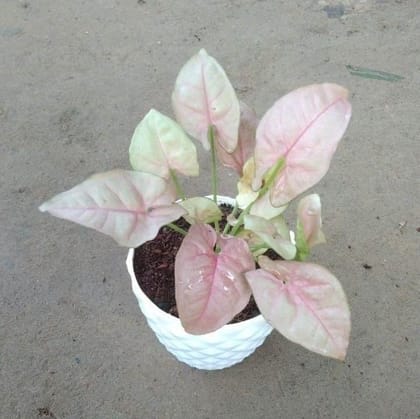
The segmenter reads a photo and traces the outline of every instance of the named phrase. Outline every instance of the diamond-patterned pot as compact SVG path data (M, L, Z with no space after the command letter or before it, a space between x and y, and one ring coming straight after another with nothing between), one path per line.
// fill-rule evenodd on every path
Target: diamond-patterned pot
M141 310L145 316L149 325L159 340L176 358L192 367L207 370L213 370L226 368L238 363L254 352L257 347L261 345L272 330L272 328L261 315L239 323L226 325L214 332L203 335L191 335L184 330L179 319L165 312L155 305L143 292L139 286L134 273L133 265L134 249L130 249L128 255L126 263L132 282L132 289L137 299ZM219 197L219 202L232 203L232 199L225 197Z

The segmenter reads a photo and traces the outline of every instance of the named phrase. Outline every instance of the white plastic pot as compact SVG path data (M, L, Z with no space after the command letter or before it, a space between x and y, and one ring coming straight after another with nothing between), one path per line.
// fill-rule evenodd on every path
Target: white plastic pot
M126 263L132 282L132 289L138 301L139 306L146 318L149 325L159 340L176 358L192 367L207 370L213 370L226 368L238 363L251 354L261 345L273 329L261 315L242 322L226 325L214 332L203 335L191 335L184 330L179 319L163 311L146 296L139 286L133 268L134 249L130 249L128 255ZM220 203L232 204L233 199L226 197L218 197Z

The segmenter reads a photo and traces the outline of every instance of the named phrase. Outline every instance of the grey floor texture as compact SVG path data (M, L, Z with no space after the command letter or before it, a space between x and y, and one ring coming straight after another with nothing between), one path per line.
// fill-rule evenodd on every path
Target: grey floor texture
M350 0L333 1L239 0L188 1L184 0L0 0L0 372L0 418L110 419L155 418L420 418L419 310L420 172L419 120L420 70L420 1ZM326 81L342 84L350 90L354 116L326 177L313 189L321 195L327 244L316 249L313 259L330 269L341 280L351 306L353 323L349 352L344 364L309 352L273 332L262 347L240 365L218 372L203 372L179 363L159 344L137 307L124 263L127 251L99 233L39 213L37 207L46 199L82 181L93 173L114 168L129 168L127 149L135 126L152 106L171 116L170 94L181 64L203 47L224 66L241 99L254 106L260 117L280 95L300 86ZM183 181L190 194L208 194L209 157L200 151L201 178ZM397 81L373 79L350 73L346 65L366 67L403 76ZM236 194L236 177L224 171L219 191L227 196Z

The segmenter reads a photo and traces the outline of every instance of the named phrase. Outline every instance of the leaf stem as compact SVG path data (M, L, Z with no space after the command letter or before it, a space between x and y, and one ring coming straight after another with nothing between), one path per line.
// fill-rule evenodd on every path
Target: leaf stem
M235 204L233 209L230 215L232 215L232 217L236 217L238 209L238 204L236 200L235 199ZM224 235L228 233L230 226L228 222L226 222L226 224L224 228L223 233Z
M213 201L218 205L217 198L217 191L218 187L217 170L216 160L215 137L215 128L212 124L208 129L208 133L207 134L211 149L211 164L212 162L211 170L212 192L213 197ZM219 232L219 224L217 220L215 223L215 229L218 234Z
M261 198L271 187L280 171L284 168L285 164L285 159L282 157L277 160L276 164L267 171L264 177L264 184L262 188L260 190L257 199Z
M186 198L186 196L184 192L174 171L175 170L170 169L170 174L171 178L174 183L176 190L177 196L183 200L187 199Z
M172 223L168 223L166 226L179 233L184 236L188 235L187 234L187 231L186 231L182 228Z
M217 204L217 183L216 162L215 141L215 139L214 126L210 125L208 129L208 139L210 144L211 150L211 159L212 167L211 165L212 173L211 172L212 180L212 189L213 199L216 204Z
M251 210L252 206L255 201L253 201L242 211L236 223L231 232L232 235L235 236L239 230L242 225L243 224L245 215L249 214L250 210Z

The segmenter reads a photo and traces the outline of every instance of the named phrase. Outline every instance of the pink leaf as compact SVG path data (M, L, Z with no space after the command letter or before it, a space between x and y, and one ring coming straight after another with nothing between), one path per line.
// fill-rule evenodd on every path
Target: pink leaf
M188 234L184 239L176 257L175 268L176 299L178 311L182 324L186 331L192 334L204 334L214 331L226 324L245 307L249 300L251 293L243 273L255 268L255 263L246 243L243 239L231 237L217 237L216 233L211 226L203 224L196 224L191 226ZM214 248L216 244L220 248L220 252L215 252Z
M217 145L217 150L218 156L223 165L233 169L241 176L243 175L243 168L246 162L253 154L255 146L255 141L256 129L258 122L255 111L243 102L239 102L241 111L240 122L238 137L238 143L236 149L231 153L226 152L221 146Z
M115 170L95 175L69 190L58 195L41 205L39 209L43 212L47 211L54 216L72 221L99 231L112 237L122 246L135 247L155 237L162 226L177 219L186 213L182 207L174 203L175 193L165 180L157 176L146 173L120 170Z
M177 78L172 96L172 103L177 120L191 136L201 141L205 148L209 149L207 135L209 126L215 126L217 138L221 146L228 152L232 152L236 147L238 139L238 132L240 117L239 103L234 90L225 72L218 62L203 49L197 54L192 57L182 68Z
M267 112L262 119L257 129L255 155L256 172L253 184L255 190L261 186L264 175L280 158L284 158L287 163L280 173L270 191L270 199L274 206L282 206L318 182L328 170L332 157L341 138L345 131L351 117L351 106L347 99L348 93L346 89L334 84L323 84L304 87L291 92L277 101Z
M303 228L303 237L306 243L310 248L317 244L325 243L325 237L321 229L322 225L321 212L321 203L319 195L315 194L311 194L301 199L298 205L297 211L298 215L298 229Z
M259 265L264 268L245 273L246 277L252 289L253 295L260 310L265 319L283 335L290 340L301 345L314 352L327 356L343 360L345 357L349 341L350 327L350 313L344 292L339 282L329 271L322 267L314 264L284 261L273 261L262 255L258 260Z

